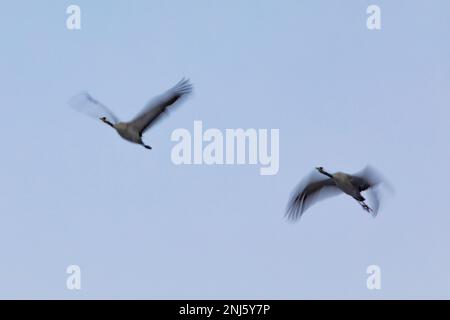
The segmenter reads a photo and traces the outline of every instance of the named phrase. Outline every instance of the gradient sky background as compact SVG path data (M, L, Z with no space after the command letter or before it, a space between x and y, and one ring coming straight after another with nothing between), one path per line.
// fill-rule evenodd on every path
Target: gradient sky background
M450 298L450 211L448 182L450 178L450 1L264 1L260 0L238 1L40 1L2 1L0 16L1 43L0 82L2 104L0 194L0 298L97 298L204 299L399 298ZM192 129L194 120L202 120L205 128L280 128L280 171L276 176L260 176L258 166L175 166L170 159L170 133L177 128ZM299 223L290 224L283 218L286 205L294 186L318 164L332 171L356 172L369 163L388 177L396 192L385 201L376 220L362 210L354 200L342 195L311 207ZM151 151L124 141L106 126L68 108L67 99L85 89L124 119L130 119L152 97L173 85L185 75L195 84L195 94L171 115L148 132L144 140L155 148ZM74 2L82 9L82 31L66 30L66 7ZM371 291L366 288L366 268L373 263L382 267L382 291ZM366 7L372 3L381 6L382 31L369 31L366 27ZM73 263L82 268L82 291L66 290L66 268Z

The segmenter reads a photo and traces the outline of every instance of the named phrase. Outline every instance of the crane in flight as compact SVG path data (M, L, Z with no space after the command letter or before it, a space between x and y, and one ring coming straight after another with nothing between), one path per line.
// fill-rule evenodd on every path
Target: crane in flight
M167 108L179 102L184 97L192 91L192 85L189 80L184 78L175 85L175 86L151 100L135 118L128 122L121 122L109 109L86 92L82 92L74 97L69 101L69 105L75 109L98 119L109 126L115 129L122 138L133 143L139 144L148 149L152 149L152 147L144 143L142 139L143 134L157 121Z
M344 193L354 198L360 204L363 209L372 214L373 218L377 215L379 204L379 197L374 188L382 182L381 175L373 168L368 166L360 172L355 174L350 174L339 172L332 174L325 171L323 167L317 167L316 170L327 178L319 178L317 174L312 174L299 185L293 194L288 205L286 216L291 220L296 220L301 217L305 210L318 201L339 194ZM366 204L366 200L360 193L364 191L372 191L373 199L373 209Z

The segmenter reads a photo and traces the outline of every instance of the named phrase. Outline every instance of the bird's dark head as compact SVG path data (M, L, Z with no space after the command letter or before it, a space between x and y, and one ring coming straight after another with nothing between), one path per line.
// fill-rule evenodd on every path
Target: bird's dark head
M324 170L324 168L322 167L316 167L316 170L320 171L318 172L323 172Z

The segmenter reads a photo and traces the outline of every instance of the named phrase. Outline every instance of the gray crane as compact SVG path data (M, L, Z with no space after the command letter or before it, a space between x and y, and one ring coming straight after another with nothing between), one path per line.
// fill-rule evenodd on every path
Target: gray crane
M376 170L368 166L361 171L353 175L340 172L332 174L325 171L323 167L317 167L316 170L327 178L320 178L317 173L313 173L299 185L293 194L287 208L286 216L292 221L300 218L306 209L318 201L339 194L344 193L354 198L361 205L363 209L372 214L373 218L377 215L379 204L379 194L375 191L375 187L382 182L381 176ZM361 194L362 191L372 191L373 205L373 209L365 203L366 199Z
M116 116L105 106L91 96L87 92L83 92L72 98L69 102L70 106L79 111L99 119L106 124L115 129L122 138L126 140L143 146L148 149L152 149L151 146L145 144L142 140L142 136L160 117L166 110L170 106L175 104L183 97L192 91L192 86L188 80L183 78L172 88L160 95L153 98L135 118L128 122L120 122Z

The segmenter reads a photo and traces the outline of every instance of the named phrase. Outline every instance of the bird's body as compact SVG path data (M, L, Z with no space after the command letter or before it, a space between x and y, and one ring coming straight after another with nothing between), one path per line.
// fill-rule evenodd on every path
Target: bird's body
M155 123L166 110L170 106L174 105L178 100L192 91L192 86L188 80L182 79L177 85L151 100L141 112L132 120L128 122L120 122L117 118L108 108L93 98L87 93L83 93L75 97L71 100L70 105L78 110L89 114L98 118L106 124L115 129L120 136L127 141L141 145L148 149L152 148L145 144L142 139L143 133Z
M133 127L130 123L122 122L120 122L116 124L115 123L114 127L118 133L122 138L131 142L139 144L143 144L142 140L142 136L140 135L138 130Z
M338 172L333 174L333 179L336 184L336 186L340 189L345 193L351 196L355 195L354 194L354 189L350 179L349 175L346 174L341 172Z
M323 179L319 179L316 177L311 177L305 182L300 185L293 195L288 207L287 214L289 218L294 220L300 218L304 211L321 198L344 193L352 197L359 202L363 209L371 213L375 217L377 213L379 205L378 196L374 193L375 207L371 209L365 202L366 199L361 195L361 192L372 189L381 182L378 173L373 168L367 167L359 173L353 175L341 172L331 174L325 171L322 167L318 167L317 170L329 178Z
M352 179L352 176L348 174L340 172L338 172L333 174L333 179L336 184L337 187L343 192L351 196L359 201L364 201L365 199L361 196L360 191L360 186L356 185Z

